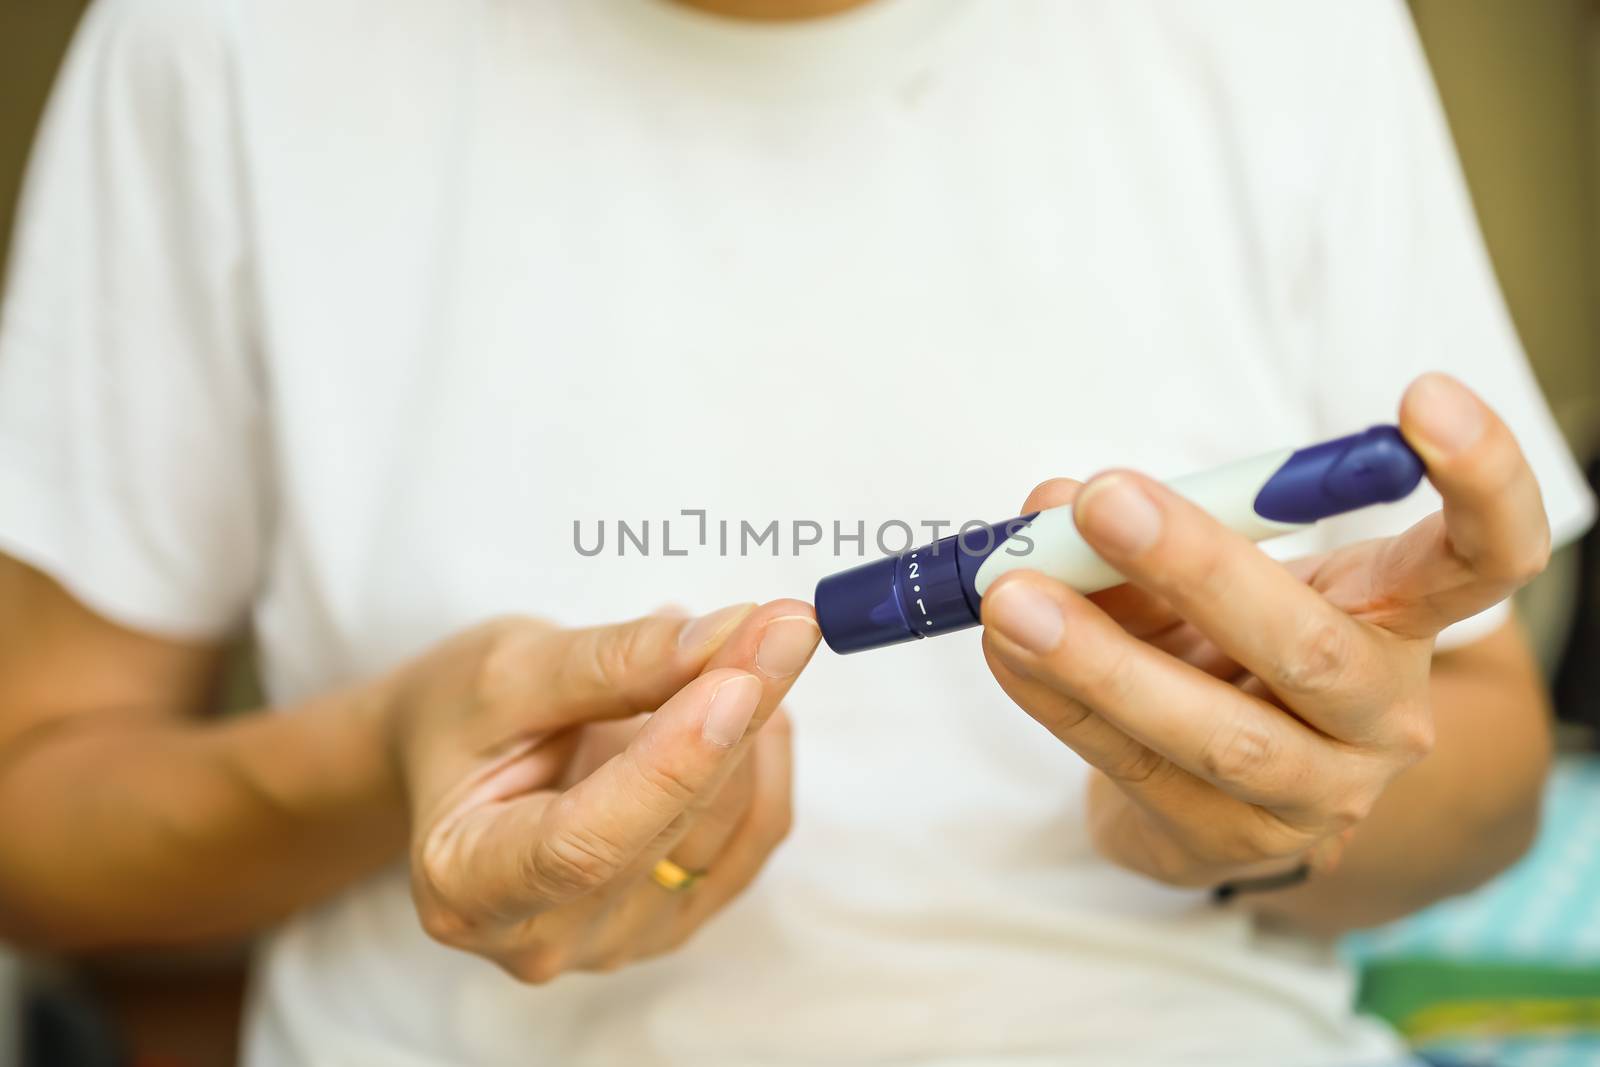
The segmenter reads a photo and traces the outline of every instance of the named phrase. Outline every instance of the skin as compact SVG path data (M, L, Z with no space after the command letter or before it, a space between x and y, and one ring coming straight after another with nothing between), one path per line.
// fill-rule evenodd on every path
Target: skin
M523 982L543 982L570 970L607 970L678 947L749 883L789 828L789 723L778 707L820 638L809 606L795 600L732 607L697 621L662 614L615 626L572 632L533 619L500 619L454 637L387 675L273 714L204 721L222 652L217 647L164 641L117 627L89 611L43 574L0 556L0 933L0 938L27 946L71 950L190 945L251 934L408 851L420 922L439 941L488 957ZM669 854L684 867L711 871L690 893L670 894L648 878L655 861ZM707 716L722 695L722 719Z
M1111 471L1086 483L1053 482L1036 489L1023 511L1072 501L1079 530L1131 583L1090 599L1030 571L998 580L984 597L985 652L999 682L1019 705L1097 769L1089 791L1089 825L1099 851L1121 866L1174 885L1205 886L1312 865L1313 878L1305 887L1254 899L1257 908L1307 927L1328 931L1385 921L1487 878L1524 851L1534 830L1550 747L1543 692L1526 643L1514 625L1446 656L1434 654L1434 638L1442 628L1497 603L1544 568L1550 539L1537 483L1509 431L1483 402L1452 378L1429 374L1406 391L1400 429L1424 460L1445 507L1398 537L1367 542L1285 567L1146 476Z

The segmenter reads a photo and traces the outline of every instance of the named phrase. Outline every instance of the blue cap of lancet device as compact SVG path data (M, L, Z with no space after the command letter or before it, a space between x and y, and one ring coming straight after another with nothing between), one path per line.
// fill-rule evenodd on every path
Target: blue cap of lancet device
M898 556L889 556L824 577L815 588L814 600L819 626L828 645L835 653L848 653L917 639L898 601L895 576L900 560Z
M972 524L959 533L896 555L879 559L823 578L816 587L814 599L819 625L826 643L836 653L850 653L939 635L975 626L979 621L979 597L973 585L979 566L1009 538L1033 519L1031 515L992 524Z
M1401 500L1416 488L1425 474L1424 464L1394 426L1378 425L1365 431L1298 450L1263 485L1252 504L1256 513L1264 518L1284 523L1309 523L1370 505Z

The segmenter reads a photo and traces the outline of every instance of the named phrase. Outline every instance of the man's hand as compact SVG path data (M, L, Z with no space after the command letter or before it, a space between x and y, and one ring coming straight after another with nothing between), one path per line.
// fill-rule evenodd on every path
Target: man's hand
M1161 485L1133 472L1109 472L1082 486L1059 480L1035 489L1023 511L1072 502L1079 531L1130 583L1088 599L1032 571L1003 577L984 597L985 652L996 678L1016 702L1099 771L1090 788L1091 832L1098 848L1113 861L1171 884L1198 886L1283 871L1305 862L1326 871L1393 778L1430 752L1435 734L1428 693L1434 638L1442 628L1499 602L1545 567L1550 537L1538 485L1510 432L1480 400L1449 377L1429 374L1411 386L1402 404L1401 427L1444 500L1443 510L1396 537L1357 545L1285 567Z
M674 949L750 883L789 828L790 732L778 705L815 649L819 635L809 605L783 600L759 608L735 607L695 622L660 615L617 626L571 632L532 620L504 620L464 634L398 672L386 685L397 757L413 809L412 883L421 922L434 938L493 960L521 981L543 982L569 970L605 971ZM692 889L674 893L651 880L654 864L669 857L685 870L707 872Z

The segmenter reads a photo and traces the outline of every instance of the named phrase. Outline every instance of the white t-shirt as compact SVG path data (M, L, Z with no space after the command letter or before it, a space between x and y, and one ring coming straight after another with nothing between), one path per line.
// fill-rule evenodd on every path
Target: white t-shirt
M809 592L818 576L872 555L883 523L1008 517L1038 479L1128 463L1164 476L1393 419L1402 386L1425 368L1445 368L1477 387L1511 420L1541 477L1558 540L1582 529L1592 505L1530 379L1483 253L1421 55L1397 1L881 0L849 15L798 25L734 24L650 0L101 0L88 15L43 128L23 209L0 340L0 547L49 571L105 616L161 634L214 636L252 619L274 703L364 677L483 617L514 610L583 623ZM263 950L247 1040L250 1067L902 1063L952 1064L1367 1063L1395 1054L1393 1035L1350 1014L1352 979L1325 945L1263 937L1243 915L1113 869L1092 852L1083 827L1084 766L1002 696L970 633L854 657L822 653L791 696L798 745L797 830L754 888L680 954L608 976L574 976L531 989L422 935L400 870L377 876L288 923ZM1435 506L1425 493L1280 545L1283 553L1400 528ZM653 529L650 553L619 539L618 520Z

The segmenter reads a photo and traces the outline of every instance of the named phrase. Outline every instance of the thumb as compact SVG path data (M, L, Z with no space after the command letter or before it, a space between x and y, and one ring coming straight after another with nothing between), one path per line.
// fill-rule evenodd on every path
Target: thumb
M740 753L737 744L751 724L764 692L758 677L741 671L720 668L696 679L662 705L624 749L563 794L544 791L473 809L445 822L429 838L422 856L423 885L433 894L458 905L467 901L473 913L517 921L589 893L603 891L662 846L663 835L711 800Z
M542 680L546 689L539 699L561 726L592 720L622 718L656 710L702 671L711 657L755 605L736 604L695 619L656 614L623 623L589 628L553 631L540 641L528 676Z

